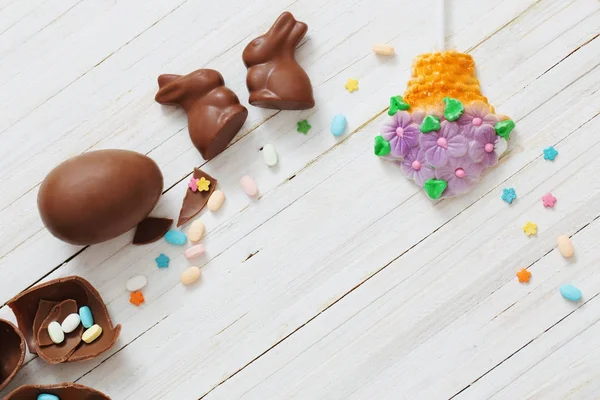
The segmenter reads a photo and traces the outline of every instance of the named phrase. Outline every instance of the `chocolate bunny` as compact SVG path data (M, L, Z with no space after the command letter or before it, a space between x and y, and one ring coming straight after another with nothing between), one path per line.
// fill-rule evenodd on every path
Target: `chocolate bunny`
M305 23L297 21L290 12L283 12L267 33L251 41L244 50L242 57L247 69L247 86L250 92L249 103L257 107L277 109L298 110L308 109L314 107L314 101L312 87L309 77L296 61L294 57L295 48L304 36L308 28Z
M189 134L194 145L199 151L204 159L209 160L223 151L240 129L247 117L248 112L246 108L240 104L237 95L225 86L223 77L218 71L210 69L201 69L184 76L169 74L163 74L158 77L159 89L154 99L159 103L166 105L176 105L181 107L187 112Z

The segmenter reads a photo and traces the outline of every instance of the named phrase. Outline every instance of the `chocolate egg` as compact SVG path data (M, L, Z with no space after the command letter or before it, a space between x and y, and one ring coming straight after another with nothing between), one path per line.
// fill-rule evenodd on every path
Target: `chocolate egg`
M163 179L160 170L154 161L144 155L135 152L122 150L102 150L86 153L63 162L51 171L42 182L38 195L38 207L43 223L54 236L70 244L85 245L99 243L116 237L136 226L140 222L152 211L162 193Z
M110 400L110 397L92 388L76 383L65 382L65 383L50 385L23 385L16 389L7 396L5 400L29 399L34 400L42 394L50 394L62 400Z
M23 364L25 353L25 340L22 334L11 322L0 319L0 391L13 379Z

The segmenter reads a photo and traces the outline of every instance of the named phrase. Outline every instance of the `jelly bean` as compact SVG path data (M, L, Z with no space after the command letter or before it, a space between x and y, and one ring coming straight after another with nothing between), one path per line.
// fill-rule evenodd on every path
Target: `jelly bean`
M271 144L265 144L263 147L262 151L264 160L266 164L270 167L271 167L275 166L278 162L278 156L274 146Z
M168 243L175 245L183 245L187 242L187 238L185 234L180 231L174 230L170 230L165 234L165 238Z
M69 315L62 321L61 328L64 333L70 333L74 331L79 325L81 321L79 314L75 313L73 313Z
M102 329L99 325L95 324L89 328L83 333L82 338L83 341L88 344L91 343L97 339L102 333Z
M126 289L131 292L132 292L140 290L147 285L147 278L143 275L138 275L129 279L126 283Z
M344 132L346 127L346 117L342 114L337 114L333 119L331 123L330 130L333 135L337 137L337 136L341 136Z
M88 306L84 306L79 309L79 313L80 319L82 324L86 329L91 327L94 323L94 321L93 316L89 307Z
M49 324L47 328L49 336L53 343L58 344L62 343L64 340L64 333L61 326L58 322L54 321Z
M193 283L199 279L200 275L200 269L197 267L193 266L188 268L182 273L180 277L180 281L185 285L188 285Z
M61 399L57 396L52 394L45 393L41 393L43 394L39 394L36 399L39 400L59 400Z
M256 184L254 180L249 176L245 175L240 179L240 183L244 192L248 195L248 196L253 197L257 196L258 192L258 189Z
M372 48L373 52L379 55L389 56L394 54L394 47L388 45L382 44L376 44L372 46Z
M215 190L210 197L207 203L207 207L212 211L214 212L218 210L222 205L225 199L225 196L223 192L219 190Z
M574 286L570 284L564 284L560 286L560 292L563 297L568 300L573 302L577 302L582 299L582 294L581 290Z
M184 255L187 259L192 259L204 254L205 250L205 249L204 245L200 244L193 246L185 250Z
M570 239L568 235L562 235L557 238L557 246L559 251L563 257L568 258L573 256L574 254L574 248Z
M192 242L197 242L201 240L204 235L205 231L205 226L203 222L199 219L194 220L189 228L187 234L188 239Z

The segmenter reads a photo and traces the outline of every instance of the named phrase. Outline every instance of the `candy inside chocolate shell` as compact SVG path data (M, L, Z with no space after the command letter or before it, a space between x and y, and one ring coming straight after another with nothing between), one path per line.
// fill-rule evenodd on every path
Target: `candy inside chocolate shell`
M74 383L60 383L62 384L50 385L23 385L16 389L7 396L5 400L36 400L38 395L45 394L49 394L57 396L61 400L110 400L110 397L92 388L82 385Z
M25 355L25 339L22 334L11 322L0 319L0 391L14 378L21 367L23 363Z

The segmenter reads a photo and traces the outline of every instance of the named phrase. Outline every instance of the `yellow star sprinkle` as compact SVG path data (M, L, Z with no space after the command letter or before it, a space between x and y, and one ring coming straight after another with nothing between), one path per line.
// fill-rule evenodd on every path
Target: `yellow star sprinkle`
M356 79L350 78L345 85L345 88L351 93L354 91L358 90L358 80Z
M203 177L201 177L197 182L198 191L209 191L210 181Z
M524 233L528 236L535 235L537 234L537 225L534 223L528 221L523 228Z

